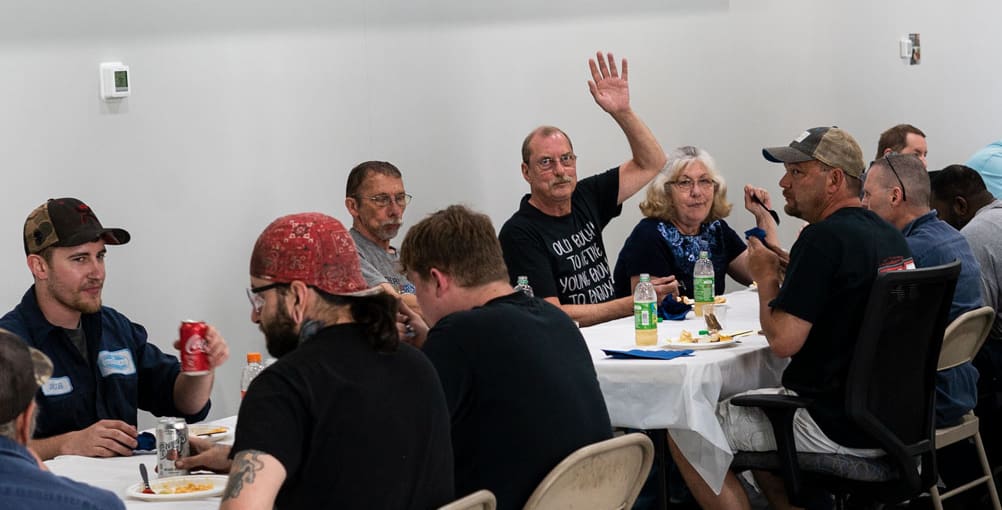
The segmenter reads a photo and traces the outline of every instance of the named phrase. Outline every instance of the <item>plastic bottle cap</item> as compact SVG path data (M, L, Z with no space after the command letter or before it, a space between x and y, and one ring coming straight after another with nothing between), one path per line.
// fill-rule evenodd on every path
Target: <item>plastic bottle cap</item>
M246 358L248 363L261 363L261 354L258 352L251 352L247 353Z
M709 334L708 330L699 330L697 335L704 336Z

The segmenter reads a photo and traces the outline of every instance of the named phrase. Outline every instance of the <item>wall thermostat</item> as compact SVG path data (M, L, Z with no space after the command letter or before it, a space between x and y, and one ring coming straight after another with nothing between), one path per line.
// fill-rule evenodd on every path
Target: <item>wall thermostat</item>
M100 65L100 75L101 97L105 100L111 100L124 98L129 96L131 89L129 75L129 66L119 62L107 62Z

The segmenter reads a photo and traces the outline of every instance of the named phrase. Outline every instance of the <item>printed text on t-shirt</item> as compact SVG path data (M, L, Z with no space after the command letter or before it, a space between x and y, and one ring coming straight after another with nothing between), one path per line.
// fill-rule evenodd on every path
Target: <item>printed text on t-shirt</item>
M600 303L612 298L614 293L610 272L603 249L596 241L597 237L593 222L588 222L579 232L553 242L551 246L554 254L570 262L574 274L560 276L558 280L561 287L560 292L565 301L576 304Z

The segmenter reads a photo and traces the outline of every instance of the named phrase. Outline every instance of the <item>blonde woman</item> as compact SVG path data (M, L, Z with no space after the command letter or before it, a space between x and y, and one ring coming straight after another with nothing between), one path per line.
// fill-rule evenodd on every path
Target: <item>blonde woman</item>
M693 270L700 251L707 249L717 277L715 283L715 294L724 294L724 273L746 286L752 281L748 268L745 241L723 220L731 212L732 204L727 201L725 181L717 171L713 158L704 150L686 145L671 152L666 166L648 187L646 198L639 206L645 217L634 229L622 248L614 272L616 297L631 295L641 273L647 273L653 276L675 276L679 282L680 292L691 298L693 291ZM765 208L755 205L753 209L760 227L774 235L775 225L765 212ZM769 207L768 196L764 190L748 187L745 192L755 194Z

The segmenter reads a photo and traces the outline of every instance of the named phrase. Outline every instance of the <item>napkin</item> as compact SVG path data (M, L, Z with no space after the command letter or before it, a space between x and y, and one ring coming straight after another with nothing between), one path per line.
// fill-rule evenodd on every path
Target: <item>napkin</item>
M670 360L678 357L691 356L694 351L690 349L684 350L659 350L651 351L638 349L624 350L603 349L603 352L615 359L653 359Z
M658 316L665 320L684 320L688 312L692 309L692 305L689 305L682 302L676 301L673 295L667 295L663 300L658 308Z
M139 454L146 453L156 453L156 438L151 432L143 432L137 435L137 447L133 452Z

